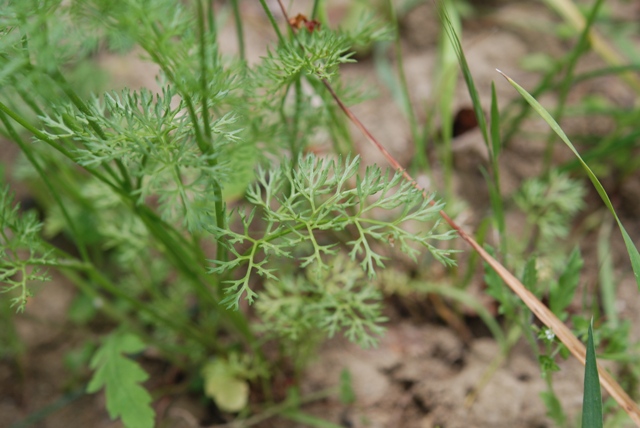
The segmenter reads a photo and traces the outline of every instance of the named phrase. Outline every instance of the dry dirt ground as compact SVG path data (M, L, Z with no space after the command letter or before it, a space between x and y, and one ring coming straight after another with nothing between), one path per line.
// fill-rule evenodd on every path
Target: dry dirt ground
M309 405L304 410L345 427L361 428L394 427L420 428L439 427L522 427L539 428L552 426L538 394L545 389L537 363L526 345L518 345L488 379L485 375L499 354L498 345L479 327L473 337L462 339L455 331L437 320L408 316L390 304L389 314L392 320L378 348L364 351L340 338L326 342L305 374L303 391L314 391L337 383L342 369L350 370L357 399L354 404L347 406L331 399ZM17 318L17 332L26 350L19 362L0 361L0 427L121 427L107 418L102 395L83 396L70 378L87 374L69 372L63 357L94 332L70 330L65 316L76 291L59 278L40 289L25 313ZM542 51L559 56L569 47L550 34L535 29L560 20L538 1L478 2L480 13L464 23L464 47L485 106L489 106L490 82L495 79L501 105L516 96L515 91L494 71L498 67L527 88L537 82L535 74L523 71L518 62L525 54ZM404 165L412 156L407 123L388 91L381 85L368 57L343 69L345 80L363 81L379 90L380 97L353 107L355 113ZM437 18L432 2L425 2L402 19L403 47L407 77L413 101L418 110L433 93L431 85L436 50ZM473 209L487 207L487 193L477 165L486 157L479 133L472 131L454 141L457 188ZM543 144L516 138L502 157L504 192L511 193L523 179L539 172ZM155 67L138 59L135 52L123 59L103 54L97 60L111 76L115 86L154 86ZM194 399L183 397L154 403L165 427L197 427L206 417L206 409ZM637 318L640 311L638 295L619 241L614 243L615 257L620 277L619 294L621 316L633 319L632 337L639 338ZM575 361L567 360L553 379L556 390L570 416L581 409L582 367ZM241 2L246 24L248 56L254 59L264 55L266 41L274 39L257 2ZM622 105L634 104L633 97L616 78L576 89L583 92L598 92ZM365 164L374 163L384 165L384 159L354 132ZM638 237L640 207L629 202L625 220L632 236ZM235 50L234 29L228 24L220 35L224 50ZM2 162L10 166L16 150L2 141L0 152ZM349 5L347 1L331 2L331 18L337 21ZM263 427L308 426L274 418L257 426ZM471 105L465 88L460 84L455 109ZM621 199L638 201L638 176ZM583 251L589 265L595 249L586 247ZM293 2L292 13L305 10L299 2ZM593 284L595 277L584 277L583 282ZM591 268L584 275L594 275L598 270ZM556 155L567 158L563 148ZM472 214L466 226L474 225ZM588 56L595 65L599 60Z

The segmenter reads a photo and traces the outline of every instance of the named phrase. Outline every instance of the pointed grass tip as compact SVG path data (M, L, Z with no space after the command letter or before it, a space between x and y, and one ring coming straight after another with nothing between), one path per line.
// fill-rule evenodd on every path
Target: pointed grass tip
M509 81L511 81L511 79L503 72L499 69L496 68L495 70L499 73L506 79Z

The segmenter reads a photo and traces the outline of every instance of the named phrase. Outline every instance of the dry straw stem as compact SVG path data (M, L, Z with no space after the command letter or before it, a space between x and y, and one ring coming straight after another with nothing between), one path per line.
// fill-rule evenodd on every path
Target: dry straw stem
M586 359L586 348L567 326L554 315L551 310L526 289L524 285L500 263L488 253L470 236L441 209L440 215L459 235L463 240L467 242L521 299L543 324L550 328L559 339L584 366ZM403 177L410 182L426 196L426 191L420 187L414 179L369 131L345 104L339 98L328 81L324 78L322 82L343 112L363 134L370 143L383 154L392 167L402 173ZM636 425L640 427L640 409L610 374L598 363L600 382L609 393L627 413ZM281 9L286 21L290 22L285 8L281 0L277 0Z
M571 0L545 0L545 2L559 14L568 23L581 33L584 30L586 23L585 17ZM607 41L594 29L589 29L589 41L593 50L607 63L612 66L620 66L625 64L625 61ZM636 93L640 93L640 79L633 72L627 72L622 75L626 82L633 88Z

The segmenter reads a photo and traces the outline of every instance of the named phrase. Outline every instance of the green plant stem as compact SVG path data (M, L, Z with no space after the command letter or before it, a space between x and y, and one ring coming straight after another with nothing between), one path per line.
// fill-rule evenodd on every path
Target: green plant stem
M287 84L279 104L278 112L281 122L286 125L288 122L286 112L286 103L289 92L291 88L291 84ZM293 139L287 125L287 130L289 134L288 139L289 147L292 157L295 150Z
M213 141L212 138L209 113L208 84L208 70L207 45L205 23L205 6L203 0L198 0L198 7L197 18L199 36L200 72L201 94L201 102L203 129L207 142L207 148L202 152L205 154L210 153Z
M206 141L203 137L199 122L198 117L190 91L181 83L181 79L177 77L166 63L158 54L155 46L149 44L149 42L144 40L139 40L140 45L150 56L155 63L158 64L168 80L174 83L184 101L190 118L193 125L196 143L203 154L210 153L211 140ZM153 27L155 35L158 39L162 39L162 29L155 25ZM201 56L203 55L203 49L202 45L206 43L203 33L204 29L202 28L200 36ZM206 100L203 103L203 116L209 113L205 111ZM203 21L199 16L198 23L199 27L203 26ZM199 14L204 13L201 8L198 8ZM205 127L205 132L210 132L209 127ZM206 92L206 81L205 86L201 91ZM200 66L205 67L204 60ZM205 97L205 92L200 96ZM205 78L206 80L206 72L204 72Z
M315 20L318 16L319 12L320 5L321 7L322 0L314 0L313 6L312 7L311 20Z
M200 145L200 149L205 155L214 153L213 139L211 129L209 107L209 92L208 87L209 75L207 66L209 59L207 53L208 44L206 39L205 18L205 4L203 0L198 1L198 25L200 49L201 83L201 107L204 132L207 141L207 145ZM222 189L218 180L213 180L214 203L217 227L221 229L225 228L225 222L226 216L222 194ZM221 241L217 239L217 247L216 258L225 261L229 258L225 247ZM217 160L214 156L209 158L208 163L212 166L217 166ZM239 20L239 12L237 9L237 0L232 2L235 6L234 13ZM191 116L194 121L194 126L198 126L195 114ZM213 11L213 4L208 4L209 10ZM239 29L241 34L242 28Z
M236 30L236 33L238 41L239 56L244 63L246 63L246 57L245 44L244 37L243 24L239 8L239 0L231 0L231 2Z
M414 109L412 108L410 94L404 68L402 45L396 11L394 6L392 0L387 0L387 8L394 27L394 48L395 52L397 69L405 112L407 116L412 137L413 143L415 145L417 141L421 140L419 133L418 125Z
M213 140L211 132L211 126L209 122L209 93L208 86L207 47L207 42L204 36L205 32L204 23L204 11L203 6L198 9L198 24L200 36L201 89L202 119L205 135L208 141L206 148L200 147L204 155L214 153ZM225 228L226 215L222 195L222 188L217 180L212 180L213 190L215 199L214 203L216 215L216 225L221 229ZM218 239L217 246L216 256L219 260L226 261L228 258L227 250L222 242ZM209 158L208 163L212 166L216 166L218 162L215 156Z
M218 32L215 13L214 3L210 2L209 6L207 9L207 20L209 31L212 36L213 40L217 40L217 36Z
M209 125L208 98L206 63L206 38L204 38L204 11L202 7L198 7L198 23L200 35L201 74L201 89L203 122L205 122L204 131L207 136L208 141L203 137L193 100L189 91L181 84L181 80L177 78L172 71L158 55L156 51L145 41L140 41L141 46L148 53L155 63L159 65L169 80L175 84L186 105L188 113L194 128L196 142L200 150L204 154L213 154L213 142L211 136L211 130ZM216 218L216 224L219 228L223 229L225 225L225 210L220 183L216 180L212 178L212 185L214 193L214 203ZM218 240L217 245L218 250L217 257L221 260L226 260L228 256L224 247L223 243ZM214 166L218 163L215 157L209 157L208 161L209 165ZM161 29L154 25L154 31L157 37L161 39Z
M300 120L300 112L302 109L303 94L302 91L301 78L298 78L295 82L294 90L295 100L293 123L290 140L291 140L292 162L292 166L294 169L297 163L299 155L303 148L300 145L298 141L299 126Z
M75 160L72 154L63 147L53 140L48 137L43 133L38 130L27 121L4 104L5 103L0 102L0 110L30 132L39 139L46 143L64 155L71 160Z
M284 43L284 38L279 28L275 19L268 6L267 5L265 0L260 0L260 2L271 24L275 31L278 38L279 43Z
M44 113L40 108L32 97L27 92L22 89L18 88L16 88L16 92L17 91L21 98L25 103L27 105L32 109L35 114L39 116L43 116L45 114Z

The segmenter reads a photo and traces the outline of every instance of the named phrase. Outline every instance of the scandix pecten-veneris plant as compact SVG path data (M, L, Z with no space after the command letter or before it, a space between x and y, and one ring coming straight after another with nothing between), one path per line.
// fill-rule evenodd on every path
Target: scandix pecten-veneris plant
M438 208L397 174L370 167L362 174L357 156L325 160L303 153L310 137L320 126L339 132L345 124L333 105L312 106L306 85L317 92L323 79L332 78L339 64L350 61L351 47L386 35L370 19L348 32L316 31L299 39L285 39L253 70L241 59L224 60L217 52L214 8L199 1L183 7L175 2L79 2L68 4L53 1L13 3L3 9L2 68L4 72L0 119L7 137L20 146L26 161L18 170L27 181L43 183L36 195L47 214L44 229L33 212L22 215L6 189L3 193L3 289L19 312L24 311L33 281L44 280L43 269L53 266L71 279L94 306L114 321L117 328L100 342L89 365L95 370L88 391L106 390L108 412L134 428L154 425L150 394L139 385L147 376L137 363L123 355L154 347L176 366L204 379L203 390L225 411L238 411L246 407L248 381L261 381L268 396L271 370L260 346L264 341L280 340L289 354L304 348L309 333L332 335L342 331L352 340L370 347L382 330L381 294L366 278L383 266L384 257L375 241L395 240L396 248L413 256L425 245L437 259L450 264L448 253L431 242L452 237L451 232L437 230ZM138 45L161 69L160 92L122 90L97 96L78 94L70 81L77 63L103 45L116 50ZM241 300L254 301L257 277L268 281L265 302L258 310L267 328L259 332L238 309ZM224 201L248 185L247 206L227 208ZM68 252L42 238L63 234L76 245ZM418 233L409 233L402 227L405 222L425 224ZM278 160L276 167L262 167L270 157ZM206 253L204 245L212 242L216 250ZM339 261L347 253L356 264ZM253 168L258 168L257 182L253 183ZM305 53L300 52L298 43L305 43Z
M263 2L279 41L259 65L250 68L244 58L222 58L217 49L217 18L211 5L199 0L185 5L172 1L137 2L80 1L71 3L26 1L7 5L1 12L4 31L0 47L2 95L0 117L6 137L20 146L25 159L18 172L26 181L41 186L33 191L46 212L44 228L33 213L20 214L7 189L2 194L2 275L14 306L24 311L32 281L41 281L45 268L54 268L67 276L117 327L99 343L90 364L95 371L87 389L94 391L105 388L109 413L131 427L153 426L150 394L139 385L147 376L138 363L124 356L152 347L191 376L202 376L204 392L224 411L237 412L246 407L250 380L270 395L268 379L276 369L264 354L263 343L277 339L289 356L300 357L319 331L330 336L342 331L354 342L370 347L382 330L381 293L369 279L383 266L389 249L378 242L393 243L393 249L415 257L426 248L436 259L449 265L451 252L437 241L454 237L435 220L439 212L458 234L472 245L531 308L579 358L584 358L584 348L547 308L442 211L443 206L420 189L402 167L391 159L395 174L371 165L362 173L359 158L346 154L331 160L304 153L317 131L326 129L339 148L350 144L343 117L351 119L383 152L387 153L347 108L358 96L335 81L338 65L351 61L353 46L389 37L390 32L374 20L364 19L348 31L333 31L323 25L282 30ZM75 92L78 64L99 48L126 49L136 45L160 68L161 93L127 90L94 96ZM67 252L42 237L62 234L76 244ZM260 327L239 306L256 298ZM224 204L246 190L246 204ZM624 399L612 380L602 373L607 386ZM316 1L309 23L321 12ZM420 232L406 232L407 222ZM242 22L234 1L237 24Z

